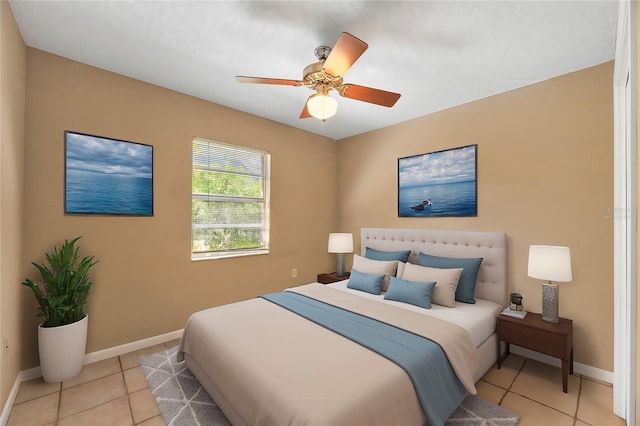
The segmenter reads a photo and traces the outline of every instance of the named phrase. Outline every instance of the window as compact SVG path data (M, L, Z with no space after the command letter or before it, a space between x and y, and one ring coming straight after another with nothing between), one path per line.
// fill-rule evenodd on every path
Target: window
M268 253L269 245L269 176L270 154L267 152L198 139L193 140L192 207L192 260Z

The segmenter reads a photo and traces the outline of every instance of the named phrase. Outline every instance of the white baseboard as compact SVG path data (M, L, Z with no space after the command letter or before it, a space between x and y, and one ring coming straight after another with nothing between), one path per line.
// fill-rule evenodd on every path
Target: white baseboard
M0 425L4 426L7 424L11 409L15 400L16 399L20 384L24 381L28 380L23 377L23 370L17 374L18 375L10 392L4 407L0 416Z
M153 345L160 344L173 340L179 339L182 335L183 329L175 331L137 341L94 352L85 355L84 360L84 365L139 350ZM42 377L40 366L19 372L5 404L0 415L0 426L6 426L13 405L15 401L21 383L30 380Z
M613 383L614 374L612 372L576 362L574 362L574 373L583 375L611 384ZM549 356L514 345L510 345L510 352L519 355L547 364L557 367L561 367L561 361L560 359Z
M179 339L182 335L183 329L175 331L137 341L90 353L85 355L84 364L92 363L138 350L151 346L164 343L172 340Z

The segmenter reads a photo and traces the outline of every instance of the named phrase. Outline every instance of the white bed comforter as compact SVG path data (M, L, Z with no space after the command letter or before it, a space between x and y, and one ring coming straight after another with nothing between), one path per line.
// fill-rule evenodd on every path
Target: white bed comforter
M393 424L422 425L426 420L410 379L402 368L373 352L266 300L259 298L197 312L191 316L185 329L178 353L179 360L187 353L194 359L245 423L255 425L306 424L339 425L350 424L385 425ZM472 377L478 366L478 355L468 333L464 329L437 319L429 326L421 314L374 302L319 284L310 284L299 288L330 295L334 299L344 299L346 304L369 305L391 317L402 317L402 327L427 336L429 328L437 330L437 340L448 355L454 370L470 393L476 393Z

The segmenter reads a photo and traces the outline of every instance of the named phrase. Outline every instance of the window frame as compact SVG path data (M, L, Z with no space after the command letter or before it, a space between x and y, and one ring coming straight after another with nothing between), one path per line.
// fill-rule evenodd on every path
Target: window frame
M270 152L263 150L195 137L192 141L191 153L192 157L191 168L191 201L192 205L191 232L191 260L196 261L228 258L266 254L270 253L270 199L271 157ZM220 250L194 251L194 241L193 234L196 227L206 227L206 224L195 224L193 216L193 200L258 203L262 204L262 247ZM196 170L214 171L244 176L261 177L262 181L262 197L236 196L194 192L193 177ZM248 172L234 172L221 168L217 168L197 166L194 157L196 144L207 145L209 149L221 148L233 150L237 152L260 154L262 162L262 175ZM229 226L234 224L214 224L209 228L222 228L227 229L240 228L244 226Z

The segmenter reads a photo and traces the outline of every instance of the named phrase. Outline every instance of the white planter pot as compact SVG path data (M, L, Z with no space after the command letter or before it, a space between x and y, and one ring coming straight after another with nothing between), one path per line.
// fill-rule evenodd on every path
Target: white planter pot
M86 346L86 342L88 321L88 314L83 319L74 323L57 327L43 327L41 323L38 327L38 339L40 363L44 381L50 383L55 383L68 380L79 374L83 365Z

